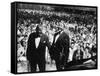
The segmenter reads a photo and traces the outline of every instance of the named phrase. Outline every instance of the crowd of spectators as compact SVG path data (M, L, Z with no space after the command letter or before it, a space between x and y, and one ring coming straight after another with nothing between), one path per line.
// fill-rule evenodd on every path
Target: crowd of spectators
M23 9L18 9L17 12L17 30L17 59L18 61L25 60L26 60L26 56L27 42L28 38L30 34L30 33L35 32L35 29L37 25L42 26L42 32L46 34L49 38L50 43L52 44L53 38L53 34L61 28L67 31L69 35L70 39L70 48L69 46L70 52L69 57L69 61L80 59L90 58L91 57L96 55L97 53L97 26L96 15L94 14L90 14L85 12L85 14L68 13L63 12L63 13L52 11L33 10Z

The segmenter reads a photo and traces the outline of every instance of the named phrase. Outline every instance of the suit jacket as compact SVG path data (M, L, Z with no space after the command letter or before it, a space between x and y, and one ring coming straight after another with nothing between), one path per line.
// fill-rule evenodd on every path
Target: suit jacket
M27 54L27 59L30 60L38 60L39 59L44 60L45 58L45 50L47 45L49 48L50 44L49 46L49 41L47 36L43 34L42 35L40 38L40 42L38 46L38 48L36 48L35 42L35 38L37 38L37 34L35 33L31 33L28 40L27 49L26 56Z
M68 34L67 34L64 32L62 32L58 38L56 42L56 43L53 44L50 51L51 57L52 55L54 59L59 59L61 53L67 57L69 53L69 38Z

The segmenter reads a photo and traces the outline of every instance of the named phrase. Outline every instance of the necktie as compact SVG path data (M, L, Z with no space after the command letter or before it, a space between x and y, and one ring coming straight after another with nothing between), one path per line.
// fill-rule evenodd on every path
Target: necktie
M54 34L54 35L52 46L55 42L56 36L60 33L58 32Z
M61 31L59 31L55 33L54 36L52 45L54 45L55 41L57 35L61 33Z
M55 34L54 36L52 45L54 45L56 36Z

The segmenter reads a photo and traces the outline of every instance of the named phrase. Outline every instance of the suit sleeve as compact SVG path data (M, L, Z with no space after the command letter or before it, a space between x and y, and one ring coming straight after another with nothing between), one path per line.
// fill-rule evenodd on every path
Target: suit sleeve
M65 41L63 41L64 45L63 43L63 49L65 50L63 50L66 57L67 58L65 58L67 62L69 55L69 45L70 43L68 34L67 36L66 34L63 40Z
M31 46L32 34L30 34L27 42L27 49L26 53L27 59L29 58Z
M46 45L50 51L51 44L50 46L49 38L47 37L46 37Z
M31 45L32 35L33 34L30 34L28 39L27 46L28 47Z

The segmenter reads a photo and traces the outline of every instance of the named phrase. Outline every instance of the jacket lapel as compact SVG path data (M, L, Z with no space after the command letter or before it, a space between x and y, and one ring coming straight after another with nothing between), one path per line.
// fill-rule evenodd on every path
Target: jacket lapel
M40 41L38 47L39 48L42 44L40 43L42 43L44 38L43 37L43 36L40 37Z
M64 32L62 32L58 38L56 42L62 39Z

